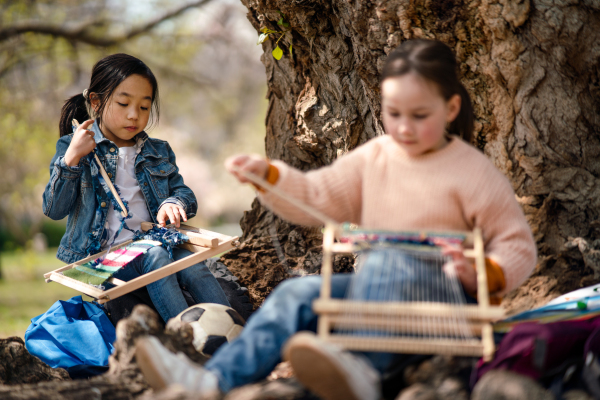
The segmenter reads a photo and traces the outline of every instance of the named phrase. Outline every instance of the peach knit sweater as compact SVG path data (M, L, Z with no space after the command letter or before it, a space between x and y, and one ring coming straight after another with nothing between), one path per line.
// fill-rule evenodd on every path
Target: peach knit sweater
M280 171L276 185L291 196L321 211L336 221L356 223L367 229L398 230L471 230L476 226L482 229L485 245L486 257L497 263L503 269L506 285L500 296L520 285L531 273L536 264L536 247L529 227L509 182L481 152L454 136L443 149L416 157L408 156L390 136L385 135L371 140L338 159L329 166L305 173L292 168L279 161L272 163ZM284 219L303 225L322 225L321 221L316 220L271 193L259 193L260 201Z

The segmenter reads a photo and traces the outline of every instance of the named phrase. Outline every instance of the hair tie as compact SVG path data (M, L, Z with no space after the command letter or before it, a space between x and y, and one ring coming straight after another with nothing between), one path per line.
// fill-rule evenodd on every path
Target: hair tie
M82 93L85 99L87 99L88 91L88 89L84 89L83 93Z

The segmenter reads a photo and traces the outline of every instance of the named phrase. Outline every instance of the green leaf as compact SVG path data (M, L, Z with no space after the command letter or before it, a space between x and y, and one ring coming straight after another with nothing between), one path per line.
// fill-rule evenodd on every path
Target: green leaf
M277 22L278 25L283 25L284 23L283 18L284 17L280 18Z
M291 25L287 22L283 22L281 25L284 27L288 27Z
M264 27L259 30L264 33L268 33L269 29L268 27Z
M272 52L273 57L277 60L279 60L282 58L283 54L283 51L278 45Z
M291 56L292 54L292 44L290 44L289 48L289 52Z
M257 45L261 44L266 40L268 39L269 35L268 33L262 33L259 37L257 43Z

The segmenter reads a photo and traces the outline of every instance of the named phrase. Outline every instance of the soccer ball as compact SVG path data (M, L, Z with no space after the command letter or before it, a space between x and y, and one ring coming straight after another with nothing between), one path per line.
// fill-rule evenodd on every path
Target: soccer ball
M190 325L193 330L193 344L196 350L202 354L208 357L212 356L221 345L232 340L238 336L242 330L245 324L245 320L233 309L227 306L213 303L201 303L188 308L175 317L174 319Z

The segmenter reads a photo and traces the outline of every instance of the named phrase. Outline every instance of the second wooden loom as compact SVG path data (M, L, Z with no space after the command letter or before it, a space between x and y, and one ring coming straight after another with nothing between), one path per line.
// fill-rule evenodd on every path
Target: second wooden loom
M327 225L324 232L323 242L322 283L320 297L313 302L313 310L319 315L317 333L320 338L326 341L339 344L348 349L360 351L374 351L419 354L440 354L483 357L487 361L491 360L495 351L492 322L504 318L504 312L500 306L490 306L484 254L484 245L480 229L476 228L473 232L463 232L466 238L464 254L466 258L475 260L477 275L477 304L472 305L464 304L460 305L430 302L375 302L335 299L331 298L331 282L333 253L352 253L358 249L350 243L335 243L336 226ZM365 326L374 331L390 327L396 332L401 332L404 336L359 336L346 329L362 330ZM459 319L474 336L467 338L451 337L454 332L451 321ZM419 337L415 334L423 332L440 332L440 337ZM422 236L433 236L447 232L417 232ZM336 331L340 326L347 330Z

